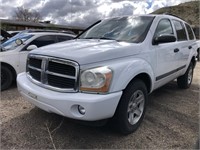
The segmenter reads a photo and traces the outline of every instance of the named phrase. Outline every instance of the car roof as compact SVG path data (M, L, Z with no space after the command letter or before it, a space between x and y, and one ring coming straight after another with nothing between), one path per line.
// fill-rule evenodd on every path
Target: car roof
M175 15L171 14L154 14L155 17L160 17L174 19L179 20L185 22L187 22L185 20Z
M177 16L170 14L166 14L168 13L164 14L144 14L140 15L142 14L134 15L129 15L121 16L106 18L107 19L113 19L117 18L130 17L144 16L149 17L147 16L152 17L167 18L179 20L185 22L187 21L185 21L181 18Z
M24 34L30 35L28 34L33 35L39 35L37 36L44 35L61 35L66 36L75 37L75 35L71 34L62 33L48 32L31 32L29 33L21 33Z

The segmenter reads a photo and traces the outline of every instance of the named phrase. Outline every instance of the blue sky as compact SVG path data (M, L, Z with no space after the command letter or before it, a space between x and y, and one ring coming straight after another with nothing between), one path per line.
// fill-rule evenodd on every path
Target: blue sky
M146 1L148 5L147 8L147 9L151 8L152 4L153 4L153 0L148 0Z
M50 20L51 23L67 25L87 27L96 21L103 18L110 17L125 15L142 14L146 14L150 13L155 10L166 6L170 6L179 4L188 1L192 0L0 0L0 18L11 19L17 7L22 7L40 12L43 20Z

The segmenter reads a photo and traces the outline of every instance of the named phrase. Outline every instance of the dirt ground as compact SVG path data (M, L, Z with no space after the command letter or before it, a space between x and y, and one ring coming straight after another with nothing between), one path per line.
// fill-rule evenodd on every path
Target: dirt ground
M1 149L78 149L116 149L176 149L189 149L193 148L197 139L199 131L199 118L200 78L200 63L198 63L195 70L193 82L190 89L184 90L179 89L174 81L159 89L154 92L149 96L150 102L143 122L138 130L134 133L127 136L123 136L118 133L108 126L99 127L87 126L73 121L64 117L42 111L23 99L19 94L15 85L10 89L1 93L0 117L1 117Z

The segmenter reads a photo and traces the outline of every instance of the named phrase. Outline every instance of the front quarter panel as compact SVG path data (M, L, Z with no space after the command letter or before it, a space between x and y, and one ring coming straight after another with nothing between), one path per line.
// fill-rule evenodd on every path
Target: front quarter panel
M117 64L112 65L111 68L112 69L114 73L111 87L110 86L110 91L112 92L124 90L131 81L133 78L142 73L144 73L148 74L151 80L151 83L155 83L153 82L154 78L154 75L153 70L149 63L148 64L145 60L138 58L133 58L135 59L130 59L126 61L122 62L120 62ZM153 84L151 84L151 91L153 88Z
M85 70L87 69L94 68L102 66L108 66L113 72L112 82L111 83L109 92L111 93L120 91L124 90L131 80L139 74L141 73L145 73L148 74L151 79L151 83L154 83L153 81L154 79L154 74L151 66L148 62L141 58L138 58L134 56L129 57L119 58L117 59L108 61L100 63L96 63L88 65L83 65L81 66L81 70ZM154 85L152 84L151 89L152 90Z
M3 63L7 64L13 67L17 74L19 73L19 52L16 50L12 50L14 51L4 52L0 52L0 62Z

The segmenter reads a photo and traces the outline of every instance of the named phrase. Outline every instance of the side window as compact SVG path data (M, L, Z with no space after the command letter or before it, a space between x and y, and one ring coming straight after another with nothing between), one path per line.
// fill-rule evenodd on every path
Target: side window
M166 19L164 19L159 22L157 27L155 33L154 37L164 34L174 34L173 31L172 26L170 20Z
M176 40L181 41L187 40L187 37L186 32L184 26L180 21L174 20L173 21L177 34L177 38L179 38Z
M188 31L189 39L192 40L194 39L194 35L191 28L188 24L185 24L187 31Z
M59 42L65 41L73 39L73 37L61 35L57 35L58 41Z
M45 35L47 36L42 36L37 38L30 43L29 45L37 45L35 46L40 47L55 43L56 41L56 36L54 35Z

